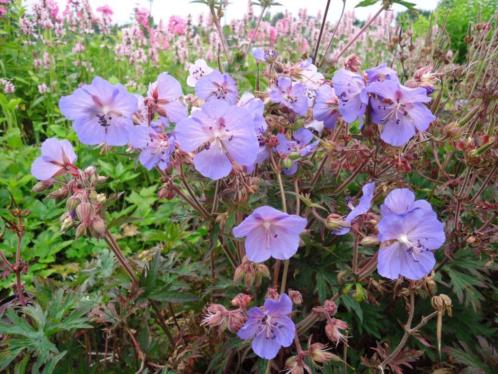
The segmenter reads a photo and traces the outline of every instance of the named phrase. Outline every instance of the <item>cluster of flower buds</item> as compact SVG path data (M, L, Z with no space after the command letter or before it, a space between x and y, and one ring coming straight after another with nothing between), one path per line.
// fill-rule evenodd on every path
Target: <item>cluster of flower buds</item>
M252 262L245 256L244 256L240 265L236 269L234 273L234 281L238 283L242 281L247 288L256 287L260 286L263 278L270 278L270 273L268 268L265 264Z
M336 346L341 342L346 343L347 337L342 330L348 330L348 325L345 321L335 318L334 317L337 312L337 307L336 303L332 300L326 300L322 307L320 306L313 308L313 311L319 315L322 318L326 320L325 332L330 341L334 343Z
M201 322L202 326L217 327L220 333L228 329L231 333L237 333L247 320L247 309L251 301L251 296L240 293L232 299L232 305L238 308L229 310L220 304L211 304L207 307L203 318Z

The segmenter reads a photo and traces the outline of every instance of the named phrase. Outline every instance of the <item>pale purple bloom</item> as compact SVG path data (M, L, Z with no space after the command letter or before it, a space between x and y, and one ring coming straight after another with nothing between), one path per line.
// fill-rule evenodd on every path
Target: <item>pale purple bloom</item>
M204 176L216 180L227 176L232 169L232 161L244 166L250 166L254 164L258 152L259 144L252 118L246 109L230 104L222 100L211 100L203 105L201 109L193 112L191 116L178 123L175 130L175 135L178 143L183 150L187 152L198 151L193 158L194 167Z
M385 80L391 80L400 83L396 71L390 68L384 63L383 63L374 68L367 69L365 72L367 76L368 84L376 82L381 82Z
M278 145L276 146L276 150L281 157L289 157L292 161L291 167L287 168L284 168L284 174L291 176L295 174L298 168L297 161L298 159L306 156L313 152L319 144L319 140L312 142L314 138L313 133L309 130L305 128L302 128L297 130L293 133L292 140L287 139L284 134L277 134Z
M238 91L236 83L229 74L224 74L214 69L211 73L204 76L198 81L195 87L195 92L196 96L206 101L217 100L224 100L231 104L236 104L238 99Z
M253 48L251 52L257 63L272 63L277 57L277 53L275 50L271 49L265 49L258 47L257 48Z
M188 69L189 71L189 75L186 82L189 87L195 87L198 81L203 77L211 73L213 69L207 65L206 61L202 59L199 59L195 61L195 63L190 65Z
M148 96L146 100L147 103L152 106L153 110L163 117L167 118L171 122L175 123L187 117L187 111L186 107L181 100L183 96L182 88L180 84L177 80L167 73L161 73L155 82L151 84L148 90Z
M357 217L366 213L370 210L375 190L375 182L365 184L362 188L362 196L357 206L348 205L351 209L350 213L346 216L345 221L350 224ZM344 235L350 232L350 228L346 227L334 231L333 234L338 235Z
M261 63L267 62L266 61L265 56L265 52L263 48L259 48L259 47L257 48L253 48L252 50L252 54L256 61L256 62Z
M396 146L403 146L415 135L416 131L422 132L427 130L430 124L436 118L431 112L425 104L431 101L431 99L424 88L409 88L391 80L384 80L386 81L373 83L367 87L367 92L371 94L372 120L375 123L383 126L380 136L382 140L391 145Z
M80 88L76 89L71 95L62 97L59 102L60 109L64 116L73 122L73 127L77 134L80 141L84 144L91 145L104 144L114 146L118 146L127 144L129 139L129 130L133 125L132 116L137 109L137 101L135 96L128 93L122 85L113 85L99 77L95 77L91 85L84 85Z
M281 347L289 347L292 343L294 339L296 330L295 324L290 317L292 310L292 302L287 294L281 294L278 300L274 300L269 298L265 300L264 306L260 308L256 307L251 308L248 312L248 318L237 334L241 339L246 340L252 339L252 348L255 354L260 357L265 359L270 360L276 357Z
M262 262L272 257L276 259L285 260L293 256L298 250L300 239L300 235L305 229L308 220L297 215L290 215L269 206L263 206L256 209L237 226L233 228L233 235L237 238L245 237L245 243L246 255L248 259L254 262Z
M436 214L428 202L424 200L415 200L414 193L407 189L395 189L388 195L381 209L381 219L378 225L379 239L381 246L378 255L378 271L380 275L393 280L403 276L411 280L420 280L431 272L436 262L433 251L441 247L445 240L445 236L443 224L438 219Z
M335 128L336 123L339 116L339 106L338 99L332 87L328 85L323 85L317 90L317 94L314 105L313 110L313 118L322 121L327 129L331 129Z
M168 167L171 156L175 149L175 139L173 134L168 134L165 130L164 126L160 123L152 123L151 127L144 125L135 126L131 132L131 139L130 144L132 147L140 150L139 161L148 171L157 166L159 169L164 170Z
M247 92L242 95L237 105L247 110L252 118L255 129L258 135L262 134L266 131L268 126L264 117L264 104L261 99L257 98L252 94Z
M306 94L306 87L300 83L293 83L290 77L280 76L277 80L276 84L272 86L269 95L270 101L286 106L298 114L303 116L306 114L308 107L308 102Z
M43 143L41 147L41 156L34 161L31 168L31 174L39 180L47 180L59 175L61 175L72 169L74 170L73 164L77 158L72 146L68 140L60 140L56 138L48 138Z
M332 80L335 93L339 101L339 110L343 118L347 123L351 123L358 119L360 123L363 123L363 118L368 102L368 97L364 91L365 85L363 78L358 74L345 69L339 69L334 75L333 80Z

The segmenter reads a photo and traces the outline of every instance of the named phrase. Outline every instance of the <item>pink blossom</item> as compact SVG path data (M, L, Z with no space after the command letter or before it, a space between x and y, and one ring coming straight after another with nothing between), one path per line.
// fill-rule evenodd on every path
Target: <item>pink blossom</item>
M148 28L149 16L150 15L148 10L144 8L137 8L135 11L135 17L137 22L141 25L147 28Z
M96 9L98 13L99 11L103 16L107 17L111 17L113 14L113 10L107 5L103 5L105 6L101 6Z
M169 18L168 27L168 31L173 34L180 35L184 35L186 31L187 25L186 21L182 18L178 16L172 16Z

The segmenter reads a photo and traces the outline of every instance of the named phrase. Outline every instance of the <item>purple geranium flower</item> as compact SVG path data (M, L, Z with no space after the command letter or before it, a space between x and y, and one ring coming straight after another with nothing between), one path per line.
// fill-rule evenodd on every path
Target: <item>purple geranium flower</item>
M257 47L252 49L252 54L255 59L257 63L262 63L266 62L265 56L265 52L263 48L262 48Z
M60 140L56 138L48 138L43 143L41 147L41 156L34 161L31 168L32 175L39 180L47 180L54 177L76 169L73 165L77 157L70 142L66 140Z
M256 209L237 226L233 228L233 233L236 238L246 237L245 243L246 255L248 259L254 262L262 262L272 257L276 259L285 260L290 258L296 253L299 246L300 239L300 235L305 229L307 223L306 219L296 215L290 215L269 206L263 206Z
M347 123L351 123L358 119L362 124L364 115L368 101L368 97L364 91L365 85L363 78L358 74L345 69L339 69L334 75L332 80L335 93L340 102L339 110L343 118Z
M238 91L236 83L230 75L222 73L214 69L211 73L204 76L198 81L195 87L195 92L196 96L206 101L217 100L224 100L231 104L236 104L238 99Z
M427 130L430 124L436 118L427 107L425 103L432 101L424 88L409 88L398 83L392 80L384 80L386 81L373 83L367 87L367 92L371 93L372 118L373 122L384 126L380 136L382 140L391 145L396 146L403 146L415 135L416 129L420 132Z
M403 276L411 280L417 280L421 279L430 273L436 263L433 251L441 247L445 240L445 236L443 224L438 219L436 214L428 202L424 200L415 201L413 192L407 189L395 189L387 196L385 202L381 208L381 219L378 225L379 237L381 244L378 256L378 271L380 275L393 280Z
M80 88L76 89L71 95L62 97L59 102L60 109L64 116L73 122L73 127L77 134L80 141L84 144L92 145L103 144L114 146L124 145L128 143L129 136L128 132L132 125L133 127L132 116L137 109L137 98L133 95L128 93L122 85L113 85L99 77L95 77L91 85L84 85Z
M264 117L264 104L262 100L255 97L252 93L247 92L242 95L237 105L240 107L245 108L249 113L253 120L254 126L256 131L258 135L262 135L266 131L268 126Z
M362 188L362 196L357 206L355 207L351 205L349 206L351 209L350 213L346 216L345 221L351 224L354 219L361 215L365 214L370 210L375 190L375 182L365 184ZM338 235L344 235L350 232L350 228L346 227L334 231L333 234Z
M201 109L193 112L191 116L178 123L175 130L175 135L179 145L186 152L197 152L193 159L194 166L202 175L215 180L222 178L228 175L232 169L232 162L245 166L250 166L255 162L259 146L258 140L254 126L253 119L246 109L230 104L222 100L211 100L203 105Z
M297 163L297 159L307 156L315 150L319 143L319 140L312 142L314 138L313 133L309 130L305 128L297 129L293 134L293 139L291 140L287 139L284 134L279 133L277 136L278 144L275 149L281 157L289 157L292 163L290 167L284 169L284 174L289 175L294 175L296 172L298 167Z
M186 82L189 87L195 87L198 81L203 77L211 73L213 69L207 65L206 61L202 59L197 59L194 64L190 64L188 68L189 72L189 75Z
M321 86L317 91L315 102L313 109L313 118L317 120L322 121L327 129L332 129L334 128L339 117L338 99L332 87L326 84Z
M381 82L385 80L391 80L395 82L399 83L399 79L396 71L390 68L384 63L383 63L378 66L374 68L367 69L365 72L367 76L368 83L370 84L376 82Z
M269 360L274 359L282 347L289 347L292 343L294 339L296 330L295 324L289 316L292 311L292 302L288 295L282 293L278 300L266 299L263 308L254 307L248 311L248 318L237 334L241 339L246 340L252 339L252 348L255 354L260 357Z
M296 113L303 116L305 115L308 109L308 102L306 94L306 87L300 83L294 83L293 85L291 78L284 76L280 76L277 80L276 84L272 86L269 95L270 101L283 105L292 110Z
M148 97L146 101L153 109L153 111L158 113L161 117L165 117L171 122L175 123L187 117L187 111L186 107L181 100L183 96L182 88L179 82L169 74L165 73L161 73L155 82L151 84L148 90Z
M175 139L173 134L167 134L162 123L153 123L151 127L143 125L133 127L130 144L132 147L140 150L139 161L148 171L157 166L159 169L164 170L169 166L170 158L175 149Z

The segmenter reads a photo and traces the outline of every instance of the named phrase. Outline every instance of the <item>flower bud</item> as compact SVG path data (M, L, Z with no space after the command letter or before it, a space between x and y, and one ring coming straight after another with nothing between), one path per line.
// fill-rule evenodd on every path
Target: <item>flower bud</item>
M353 72L358 72L360 67L361 67L361 61L359 57L357 55L353 54L349 56L345 59L344 66L347 70L349 70Z
M237 333L244 324L246 322L247 318L243 312L239 309L235 310L233 310L228 312L228 320L227 324L229 331L233 333Z
M105 223L103 219L102 218L97 216L93 221L91 227L91 229L93 236L98 237L96 238L102 237L105 235L106 229Z
M73 195L68 198L66 202L66 209L69 211L75 210L79 204L80 203L80 199Z
M76 228L75 237L76 235L76 239L77 238L86 234L87 230L87 227L85 225L81 224Z
M253 298L249 295L243 293L239 293L238 295L233 298L231 302L232 304L233 305L242 309L247 309L247 308L250 303L252 299Z
M376 246L380 243L377 237L375 236L366 236L360 241L360 245L365 246Z
M76 211L76 213L78 218L82 225L86 226L85 227L85 228L90 226L92 220L93 210L91 204L87 202L82 202L77 206Z
M32 191L37 193L42 192L52 187L55 181L54 179L47 179L49 180L40 181L33 186Z
M447 313L451 318L452 314L452 300L445 294L440 294L440 295L432 297L431 302L432 305L435 310L441 313Z
M286 159L282 159L282 167L287 169L292 167L292 160L289 158L284 158Z
M73 226L74 222L73 218L72 218L71 214L67 213L64 213L61 217L61 232L65 232L68 229Z
M65 185L52 192L47 196L56 200L60 200L66 197L67 196L69 191L66 185Z
M326 227L331 230L336 230L342 228L349 228L351 225L343 219L343 217L337 214L330 214L326 219Z
M310 373L312 372L310 368L304 363L303 359L297 356L291 356L286 360L285 364L285 368L287 369L286 373L291 374L299 374Z
M303 303L303 299L302 295L299 291L290 289L288 290L288 294L294 305L300 305Z
M269 298L273 300L278 300L280 296L278 292L275 288L268 288L266 295L266 298Z
M448 137L448 138L457 139L461 136L463 132L461 127L459 126L457 122L452 122L445 125L442 129L443 136L444 135Z
M327 350L327 346L321 343L314 343L309 346L309 353L311 358L314 362L319 364L326 363L330 361L334 361L338 362L342 361L340 357L332 353Z
M290 160L296 160L300 158L302 156L298 153L300 152L291 152L288 156Z

